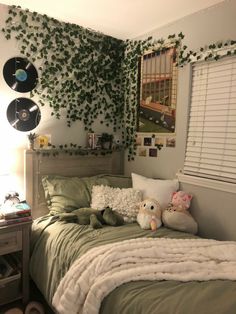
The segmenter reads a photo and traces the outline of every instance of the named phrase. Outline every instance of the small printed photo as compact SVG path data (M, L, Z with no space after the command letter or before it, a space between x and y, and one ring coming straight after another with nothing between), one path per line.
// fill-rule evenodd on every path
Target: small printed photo
M94 147L92 148L99 149L101 148L101 137L102 135L98 133L95 133L94 138Z
M149 148L149 157L157 157L157 149L155 148Z
M94 148L94 133L88 133L87 136L87 148L92 149Z
M168 138L167 136L166 141L166 147L175 147L176 145L176 138L174 137L170 137Z
M51 145L51 134L47 134L43 135L39 135L36 139L36 146L41 149L49 149Z
M87 136L87 148L92 149L101 148L101 134L99 133L88 133Z
M140 147L138 151L138 155L141 157L146 157L147 156L146 149L147 148Z
M142 144L142 137L141 136L137 136L136 139L136 144L137 146L141 146Z
M152 144L152 138L150 137L144 137L144 146L151 146Z
M163 147L164 145L164 138L162 137L159 137L155 138L155 146L158 146L161 147L159 146Z

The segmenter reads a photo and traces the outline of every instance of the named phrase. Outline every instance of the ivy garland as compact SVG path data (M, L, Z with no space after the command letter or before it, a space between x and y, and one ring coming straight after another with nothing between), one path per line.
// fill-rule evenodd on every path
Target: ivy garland
M14 38L20 43L20 52L32 62L41 62L37 87L31 93L31 97L38 95L41 106L48 104L51 108L51 115L59 119L65 109L67 124L70 128L72 123L78 120L83 122L85 130L92 132L92 124L103 114L104 120L99 121L107 126L113 125L113 131L122 128L123 146L128 149L128 160L134 159L136 147L135 141L137 120L138 96L138 65L139 59L146 50L151 48L156 51L165 49L170 45L178 47L183 37L181 32L176 39L174 35L169 36L167 41L161 39L153 42L151 37L146 40L132 41L133 40L122 41L84 28L74 24L61 22L53 18L27 10L23 10L18 6L11 6L8 12L9 16L6 21L6 26L2 30L7 40Z
M72 123L78 120L83 122L86 130L91 132L93 123L102 115L105 117L100 122L106 126L113 125L114 132L121 127L123 119L123 93L121 87L121 81L122 73L121 69L124 52L124 45L123 41L84 28L74 24L61 22L53 18L26 10L21 10L20 7L12 6L8 12L9 16L6 21L6 26L2 29L6 39L15 38L20 44L20 52L32 62L38 61L40 63L38 84L31 94L31 97L38 94L39 102L43 107L47 103L51 108L51 114L59 119L66 110L66 115L67 125L70 127Z
M58 156L60 153L64 153L69 155L72 156L72 155L85 156L91 155L95 156L99 156L99 155L103 156L107 155L112 154L113 150L109 149L104 150L90 149L86 149L76 144L70 143L69 145L67 144L55 146L53 145L49 145L53 149L34 149L38 155L46 156L50 156L51 155L54 157Z
M170 35L167 40L161 39L153 41L151 37L145 40L134 41L130 40L122 41L82 27L78 25L62 22L50 17L26 10L21 10L19 6L11 6L8 11L9 15L6 21L6 26L2 30L7 40L14 38L20 43L20 52L31 61L40 63L38 84L31 93L31 97L37 95L42 106L48 104L51 109L51 115L59 119L66 113L66 119L68 128L74 121L83 121L85 130L92 132L92 124L101 116L105 117L99 122L107 126L112 125L114 133L122 127L123 146L128 149L128 160L133 160L136 153L137 116L139 103L139 92L138 65L140 58L146 50L161 51L170 47L179 48L178 65L182 66L190 62L205 60L216 60L225 55L223 48L227 48L227 55L236 54L235 41L220 42L201 48L197 52L187 51L187 46L180 46L184 37L182 33ZM83 155L82 149L72 145L71 149ZM67 147L66 143L59 146L55 153Z
M187 47L185 44L180 51L179 56L179 60L178 65L182 67L188 63L199 61L211 61L215 60L216 61L225 56L236 55L236 41L232 40L229 40L225 41L220 41L216 43L213 43L204 47L200 47L198 51L193 51L191 50L187 51Z

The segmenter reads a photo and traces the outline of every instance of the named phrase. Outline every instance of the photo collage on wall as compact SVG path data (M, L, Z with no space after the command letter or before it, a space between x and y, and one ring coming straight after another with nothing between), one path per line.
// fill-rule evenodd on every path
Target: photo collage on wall
M158 151L162 149L164 147L171 148L175 148L176 144L176 137L174 136L167 136L155 135L155 134L148 136L149 135L138 134L136 138L137 152L137 156L144 157L158 157Z

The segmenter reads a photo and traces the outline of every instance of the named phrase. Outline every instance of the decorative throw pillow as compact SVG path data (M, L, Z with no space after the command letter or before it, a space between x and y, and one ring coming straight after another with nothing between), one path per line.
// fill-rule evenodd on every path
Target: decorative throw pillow
M91 208L100 210L108 206L114 210L115 210L121 215L122 215L125 221L128 222L136 221L137 216L139 209L139 204L142 200L142 195L141 191L131 188L115 188L103 185L99 186L94 185L92 189Z
M132 180L132 185L134 189L137 189L141 191L143 195L143 199L149 198L156 199L159 203L161 207L161 209L165 209L171 200L173 192L177 191L179 187L179 183L177 179L171 180L167 180L153 179L149 178L133 173L131 174Z
M91 193L93 185L105 184L109 184L108 180L104 178L100 178L99 176L85 177L81 178L77 177L69 177L53 175L42 176L42 183L44 188L47 205L50 211L50 213L54 214L64 212L70 212L76 209L83 207L89 207L91 199Z

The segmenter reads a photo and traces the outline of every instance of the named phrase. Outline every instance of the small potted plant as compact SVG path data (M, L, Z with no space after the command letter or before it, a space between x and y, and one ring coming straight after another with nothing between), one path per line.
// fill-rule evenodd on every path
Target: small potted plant
M112 134L104 133L102 133L100 140L101 144L101 148L104 149L110 149L112 148L113 136Z
M34 150L35 139L39 136L35 133L31 133L31 132L27 135L28 139L28 148Z

